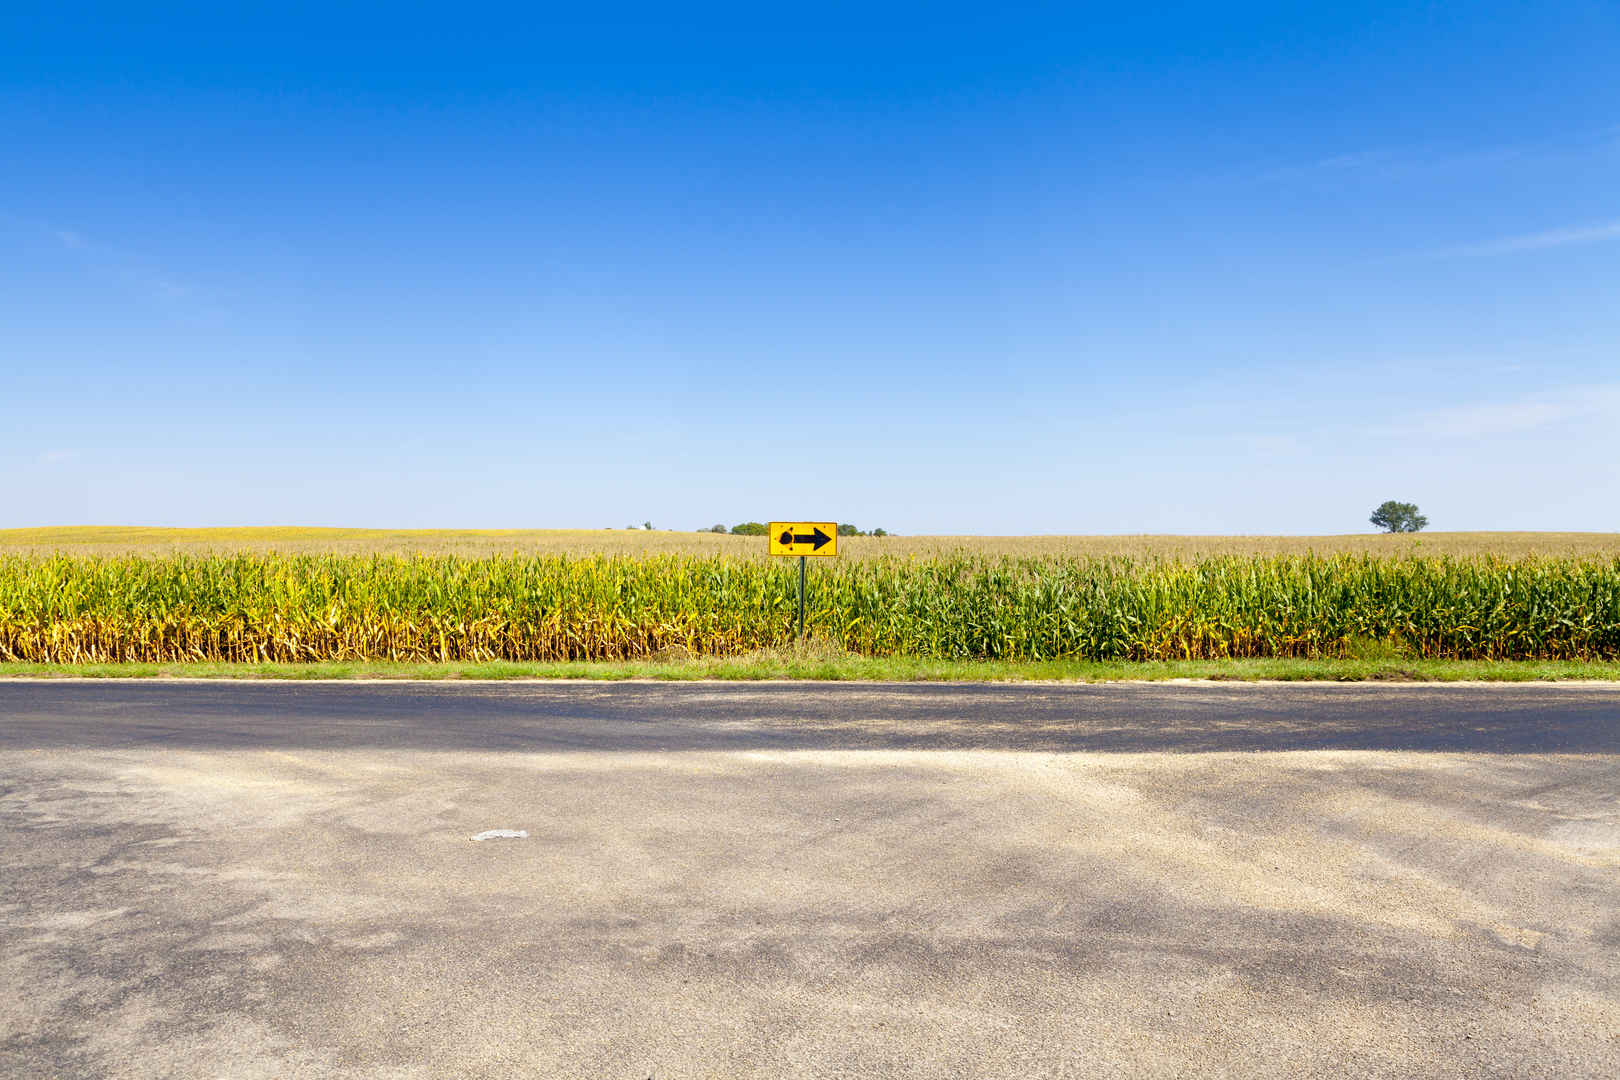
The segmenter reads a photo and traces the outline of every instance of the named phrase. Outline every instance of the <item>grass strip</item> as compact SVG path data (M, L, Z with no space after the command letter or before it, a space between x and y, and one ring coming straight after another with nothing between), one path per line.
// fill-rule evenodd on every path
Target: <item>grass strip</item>
M21 677L330 680L358 679L477 680L562 679L598 680L737 681L788 680L902 682L910 681L993 682L1051 681L1085 683L1184 679L1222 681L1295 681L1520 682L1586 680L1620 681L1620 662L1283 659L1124 662L1068 661L955 661L899 657L884 658L796 656L790 651L771 651L742 657L652 661L443 663L368 661L289 663L114 663L82 664L0 663L0 677Z

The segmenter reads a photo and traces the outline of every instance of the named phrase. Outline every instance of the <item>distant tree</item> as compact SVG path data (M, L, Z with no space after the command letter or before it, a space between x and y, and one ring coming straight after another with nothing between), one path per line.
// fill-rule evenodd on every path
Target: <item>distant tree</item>
M871 531L870 535L874 537L883 537L889 535L883 528L875 528Z
M643 530L649 531L653 530L653 524L649 521L645 521L642 526Z
M727 531L726 527L722 524L716 524L707 529L708 532L716 534L725 534Z
M731 534L736 535L758 536L766 534L768 528L765 524L757 522L744 522L732 527Z
M1372 512L1369 521L1382 530L1392 533L1417 532L1426 527L1429 519L1420 513L1416 504L1388 500L1382 504Z
M637 527L632 524L625 527L626 530L634 531Z
M856 536L863 535L855 525L847 523L839 523L837 531L839 536Z

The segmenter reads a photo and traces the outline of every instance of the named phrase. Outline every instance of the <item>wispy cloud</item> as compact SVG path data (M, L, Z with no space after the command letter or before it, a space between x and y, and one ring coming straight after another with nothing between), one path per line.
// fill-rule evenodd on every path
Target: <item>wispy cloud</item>
M1394 180L1427 174L1487 169L1514 162L1544 163L1612 154L1620 141L1620 124L1612 127L1556 132L1544 138L1517 143L1464 147L1431 145L1367 148L1342 152L1307 161L1298 161L1260 170L1252 177L1266 181L1357 179Z
M111 247L93 240L82 231L50 225L43 227L63 248L75 252L87 270L111 277L163 304L200 300L200 289L154 263L147 257Z
M1312 161L1282 166L1268 170L1261 174L1264 179L1284 179L1304 177L1316 174L1346 174L1371 169L1385 168L1400 162L1400 156L1390 150L1365 150L1338 154Z
M1565 424L1605 419L1620 424L1620 384L1599 384L1531 394L1507 401L1478 403L1434 409L1415 414L1397 426L1378 429L1376 435L1424 436L1463 439L1518 434Z
M40 465L60 465L72 463L80 457L79 451L70 449L48 449L39 453L36 458L36 463Z
M1298 436L1287 434L1249 433L1240 433L1231 437L1237 446L1250 455L1271 458L1282 458L1295 457L1304 453L1307 448L1304 443Z
M1526 148L1505 146L1455 151L1446 151L1426 148L1372 149L1341 153L1318 159L1266 169L1255 175L1257 179L1270 182L1304 180L1320 181L1361 179L1389 180L1451 170L1479 169L1530 156L1532 152Z
M148 275L144 280L153 290L166 299L179 299L192 295L194 291L193 287L163 275Z
M1620 238L1620 220L1597 224L1559 228L1501 238L1481 243L1436 250L1429 254L1434 257L1487 257L1576 245L1591 244Z

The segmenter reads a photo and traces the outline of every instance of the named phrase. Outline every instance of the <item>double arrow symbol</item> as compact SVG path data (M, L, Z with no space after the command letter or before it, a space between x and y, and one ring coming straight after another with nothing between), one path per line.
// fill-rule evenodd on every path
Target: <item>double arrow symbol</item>
M778 538L779 545L790 546L805 544L812 545L812 550L817 550L833 538L816 526L811 534L796 534L789 530L785 530Z

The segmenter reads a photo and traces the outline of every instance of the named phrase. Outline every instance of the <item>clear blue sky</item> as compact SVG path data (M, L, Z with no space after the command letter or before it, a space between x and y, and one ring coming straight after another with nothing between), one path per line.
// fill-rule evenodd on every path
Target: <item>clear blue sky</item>
M87 523L513 527L698 526L804 515L910 532L1350 532L1386 497L1418 502L1437 528L1620 530L1620 5L1544 3L889 5L203 5L5 6L0 30L0 526Z

